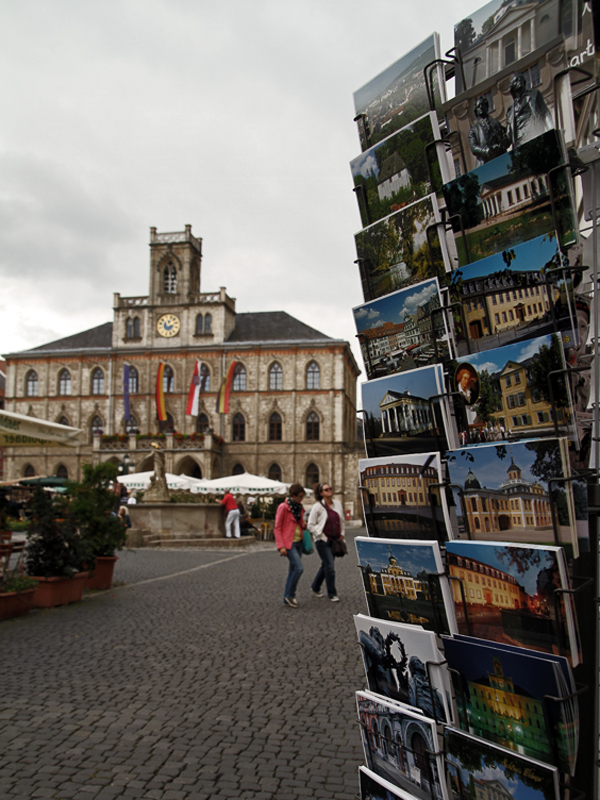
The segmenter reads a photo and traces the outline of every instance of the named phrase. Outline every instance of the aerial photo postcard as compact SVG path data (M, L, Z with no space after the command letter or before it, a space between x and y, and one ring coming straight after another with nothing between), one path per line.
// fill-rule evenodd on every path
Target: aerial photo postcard
M465 326L471 352L478 352L552 333L559 329L565 346L571 346L577 325L570 280L566 282L564 273L551 271L565 266L565 258L559 251L554 232L549 233L457 269L451 273L450 296L452 303L461 303L464 319L455 319L455 334L457 350L462 356L468 351L465 336L456 332Z
M442 222L435 195L431 194L416 202L365 228L355 235L355 241L364 299L369 301L436 276L445 283L450 264L444 237L439 238L438 227Z
M563 545L570 556L578 557L578 536L571 481L549 484L553 478L570 476L570 467L565 439L550 438L516 442L509 444L489 444L462 448L448 453L447 468L456 503L458 528L456 539L470 538L478 540L502 540L535 544ZM554 528L559 542L555 541Z
M554 169L565 164L563 142L558 132L551 130L443 185L443 189L449 215L452 222L459 262L462 266L555 230L562 248L577 243L577 223L574 215L571 180L568 171ZM555 217L552 213L551 192L554 199Z
M406 541L357 537L355 543L370 616L381 619L417 625L440 634L457 632L452 595L437 542L412 540Z
M414 707L439 722L449 722L451 718L450 709L451 702L450 681L443 656L436 644L436 634L414 626L380 620L359 614L354 616L358 642L361 648L369 690L385 697Z
M404 706L371 693L359 691L356 695L356 702L367 766L376 774L408 792L418 800L446 800L443 759L438 752L436 726L434 720ZM399 759L397 752L402 754Z
M447 540L450 525L445 492L440 490L443 482L440 454L425 452L359 460L360 487L367 533L370 537L379 537L395 539L429 539L443 542Z
M366 371L369 379L408 370L434 363L443 363L449 359L449 334L445 314L441 309L441 297L437 278L433 278L353 308L353 313Z
M435 113L430 112L367 150L351 161L350 165L363 226L368 225L431 193L441 192L441 185L450 179L444 147L440 144L440 159L434 147L426 147L441 137Z
M452 800L463 800L476 797L486 798L490 797L514 800L560 800L558 768L556 768L477 738L469 734L447 727L444 734L446 761L446 770L451 791ZM473 787L479 789L476 795Z
M409 454L454 449L458 445L446 398L440 396L444 391L443 368L439 365L432 365L362 383L362 408L366 413L364 431L367 456L372 459L388 455Z
M557 766L563 772L573 775L578 747L578 699L571 696L571 684L565 680L563 669L571 670L565 658L563 668L552 657L523 648L515 648L510 652L499 648L493 643L478 639L454 638L443 636L444 648L455 692L458 723L463 730L509 749ZM546 697L561 698L548 703Z
M431 110L425 80L424 69L441 56L439 34L433 34L362 87L353 94L361 148L365 150ZM435 104L438 110L445 99L445 86L441 64L433 67L432 74Z
M448 574L457 580L451 581L458 627L461 634L568 657L573 667L580 662L578 635L572 595L565 592L570 589L564 551L562 547L540 546L526 544L508 545L504 542L451 541L447 542Z

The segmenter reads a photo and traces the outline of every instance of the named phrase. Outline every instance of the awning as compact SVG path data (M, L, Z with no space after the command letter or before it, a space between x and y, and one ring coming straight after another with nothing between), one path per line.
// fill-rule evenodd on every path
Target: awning
M68 446L75 447L79 445L79 439L80 429L67 426L4 410L0 410L0 446L23 447Z

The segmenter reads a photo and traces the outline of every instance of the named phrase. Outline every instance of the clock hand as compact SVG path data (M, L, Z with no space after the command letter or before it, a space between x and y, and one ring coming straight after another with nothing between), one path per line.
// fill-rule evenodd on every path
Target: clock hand
M173 328L173 324L162 323L165 330L170 330Z

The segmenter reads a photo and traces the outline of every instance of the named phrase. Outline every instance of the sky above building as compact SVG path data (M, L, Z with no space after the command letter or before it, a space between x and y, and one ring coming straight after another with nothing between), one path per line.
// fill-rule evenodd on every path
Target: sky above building
M176 232L191 224L193 235L203 238L202 292L225 286L241 312L284 310L328 335L349 340L361 366L351 308L363 302L353 237L362 227L348 162L361 152L354 117L353 93L433 32L440 32L443 52L453 46L453 26L478 5L470 0L428 0L426 9L408 0L213 0L105 0L89 3L72 0L0 0L0 103L0 269L2 274L0 354L14 353L112 320L113 291L130 297L148 293L149 227Z

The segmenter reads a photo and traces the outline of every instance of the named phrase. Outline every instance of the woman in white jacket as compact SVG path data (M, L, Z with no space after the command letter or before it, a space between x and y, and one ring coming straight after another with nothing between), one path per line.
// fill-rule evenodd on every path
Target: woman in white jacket
M333 497L333 489L328 483L320 483L315 490L316 503L311 508L307 526L313 537L317 551L321 560L321 565L311 585L312 592L318 597L324 596L321 588L324 580L326 585L328 597L333 602L339 602L335 585L335 576L334 557L331 546L332 539L344 538L344 512L341 503Z

